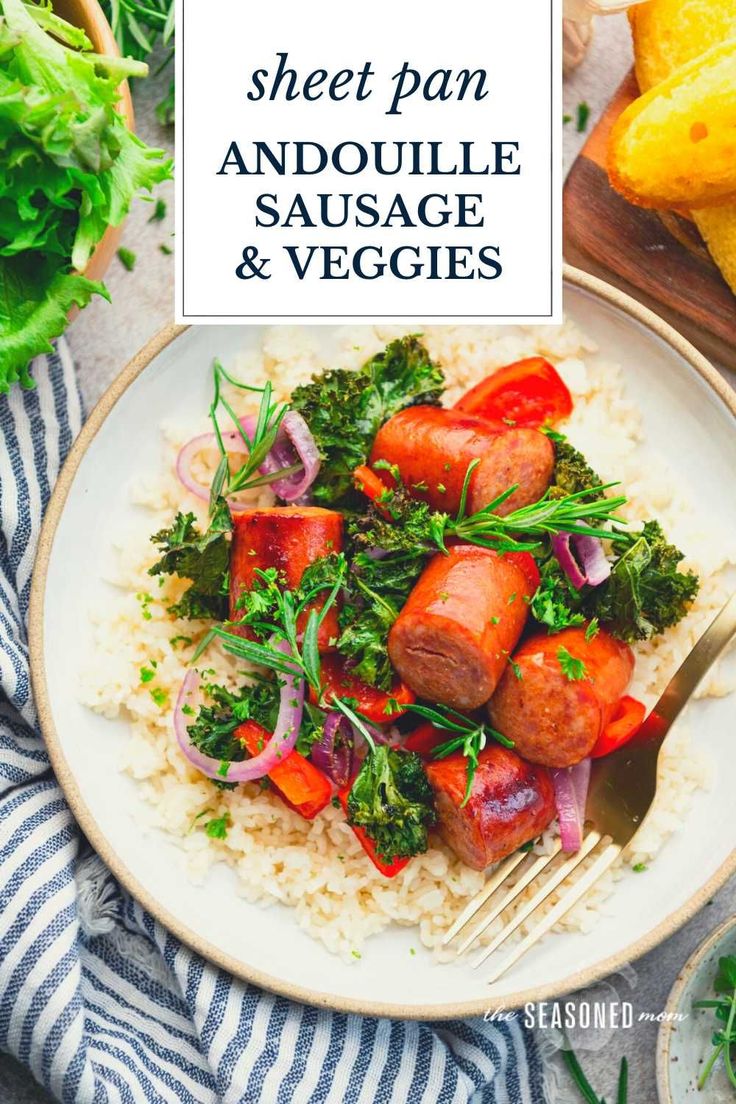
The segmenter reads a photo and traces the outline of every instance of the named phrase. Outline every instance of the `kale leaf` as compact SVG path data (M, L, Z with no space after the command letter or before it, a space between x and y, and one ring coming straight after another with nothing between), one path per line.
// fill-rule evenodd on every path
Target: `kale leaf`
M552 430L545 430L553 443L555 451L555 463L550 488L550 497L559 498L598 486L604 482L589 464L583 454L573 447L563 434Z
M321 469L310 491L317 505L332 506L348 498L353 487L352 474L355 468L366 462L377 431L386 420L405 407L418 404L438 404L444 388L444 377L440 368L432 362L424 347L416 336L407 336L393 342L358 370L332 369L315 376L309 384L296 388L291 397L291 406L304 417L320 451Z
M629 642L647 639L678 623L685 615L699 588L699 579L695 573L677 570L684 554L667 541L659 522L648 521L633 542L618 546L624 549L614 565L609 579L590 594L585 603L587 613L598 617L618 637Z
M193 745L207 755L220 760L240 761L248 756L243 745L233 734L238 725L250 720L254 721L271 734L274 730L279 712L280 688L277 678L264 678L245 685L236 693L218 684L207 684L204 689L209 704L202 704L193 723L187 727ZM308 755L313 744L322 737L325 714L315 706L305 702L303 717L296 748L302 755Z
M377 853L384 862L425 852L428 846L428 830L436 821L432 789L429 783L420 757L413 752L400 752L379 744L368 753L354 782L347 800L348 823L362 828L373 842Z
M148 571L152 576L172 575L191 580L191 585L169 611L181 618L225 620L228 613L229 545L227 534L233 526L226 503L220 501L206 534L200 534L194 514L177 514L171 526L156 533L151 539L163 555Z

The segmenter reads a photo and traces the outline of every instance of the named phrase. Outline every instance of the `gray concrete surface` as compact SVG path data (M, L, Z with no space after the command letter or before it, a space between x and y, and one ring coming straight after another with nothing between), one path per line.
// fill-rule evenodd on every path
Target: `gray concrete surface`
M76 320L68 335L75 356L86 401L90 406L124 365L157 330L173 319L173 257L161 254L160 243L170 243L173 226L173 187L169 184L159 192L169 201L169 213L164 223L148 223L152 207L139 203L125 226L124 245L138 254L137 266L130 274L115 260L106 280L113 297L112 305L96 301ZM655 1104L654 1056L657 1024L635 1022L640 1013L660 1013L674 980L688 955L721 921L736 911L736 882L735 878L682 930L610 982L620 998L634 1004L635 1026L604 1038L588 1035L578 1045L579 1056L596 1091L612 1101L620 1057L627 1055L630 1066L630 1104ZM565 112L574 116L580 100L589 103L592 123L631 62L626 20L616 17L598 23L592 47L584 64L565 84ZM0 1055L0 1104L44 1104L49 1098L13 1059ZM171 147L173 135L159 127L152 112L166 78L138 86L135 91L139 133L148 141ZM570 123L564 129L565 164L568 168L583 138ZM575 1104L578 1098L562 1071L557 1099L562 1104ZM579 995L584 999L601 996L600 985Z

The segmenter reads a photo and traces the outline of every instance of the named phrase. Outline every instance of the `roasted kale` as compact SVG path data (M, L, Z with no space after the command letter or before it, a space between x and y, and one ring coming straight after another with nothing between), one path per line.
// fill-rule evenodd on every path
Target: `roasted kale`
M177 514L171 526L154 534L151 539L163 555L149 570L150 576L172 575L191 580L191 585L169 611L183 618L225 620L228 612L229 544L226 534L233 528L227 504L223 500L216 509L207 532L201 535L194 514Z
M587 597L585 604L587 616L596 616L618 637L629 642L651 638L680 622L699 589L699 578L692 572L682 572L677 569L684 555L666 539L658 521L648 521L632 542L630 537L625 544L614 541L614 549L620 552L608 580Z
M318 505L331 506L348 499L353 487L352 474L355 468L366 462L377 431L386 420L405 407L418 404L438 404L444 388L444 378L441 369L432 362L424 347L416 336L409 336L394 341L357 371L332 369L315 376L309 384L296 388L292 395L291 406L304 417L320 451L321 470L310 492Z
M552 430L545 431L552 441L555 449L555 464L550 487L550 497L559 498L602 485L603 481L589 464L583 454L573 447L564 435Z
M233 692L220 685L208 684L205 688L207 703L201 705L193 722L187 726L193 744L204 754L220 760L240 761L248 756L243 745L233 734L238 725L250 720L256 722L270 734L274 731L279 711L280 687L276 678L264 678L244 686L237 692ZM323 735L324 712L306 702L296 750L307 756L312 745Z
M436 821L432 789L429 783L420 757L414 753L394 751L383 744L370 750L353 784L347 801L348 821L351 825L361 827L371 839L380 858L389 863L399 858L409 857L426 851L428 846L428 830Z

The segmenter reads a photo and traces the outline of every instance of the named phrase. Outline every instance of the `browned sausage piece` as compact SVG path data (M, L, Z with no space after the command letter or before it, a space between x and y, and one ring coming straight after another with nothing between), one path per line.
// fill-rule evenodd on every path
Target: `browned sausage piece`
M554 464L554 448L547 436L531 428L510 428L502 423L454 410L428 406L418 406L405 409L392 417L381 427L374 441L370 462L384 461L397 466L403 483L414 496L429 502L433 508L452 513L459 508L463 484L470 462L478 457L481 461L471 476L467 507L469 513L477 512L514 484L520 488L498 508L498 513L504 515L520 507L538 501L549 486ZM390 474L382 469L381 476L391 483Z
M299 584L306 567L321 557L342 550L343 522L341 513L317 507L274 507L241 512L234 515L230 560L230 614L232 621L238 618L238 600L243 592L252 589L258 569L276 568L288 588L295 589ZM320 650L330 650L330 640L335 640L339 633L336 607L332 607L320 628L318 640Z
M543 832L556 815L554 790L550 774L545 768L526 762L510 749L494 744L481 751L468 803L462 808L466 787L467 759L459 753L427 764L426 772L434 791L440 835L466 865L481 870L505 857Z
M569 767L587 757L610 719L619 700L628 686L634 668L634 658L630 647L602 629L587 642L584 627L575 627L553 635L539 634L526 640L514 655L514 667L504 674L489 705L489 713L494 726L514 742L515 748L525 759L551 767ZM582 679L568 679L560 662L561 648L586 665Z
M495 688L524 627L532 588L523 571L514 563L485 548L469 545L457 545L450 548L448 555L439 554L431 560L420 577L389 633L388 648L391 661L403 681L419 696L460 709L474 709L487 701Z

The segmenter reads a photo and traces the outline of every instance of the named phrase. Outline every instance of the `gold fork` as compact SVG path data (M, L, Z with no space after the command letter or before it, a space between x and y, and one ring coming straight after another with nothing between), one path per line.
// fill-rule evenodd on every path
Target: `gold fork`
M670 729L704 677L736 633L736 593L727 602L674 675L637 736L618 751L593 761L586 810L586 830L581 848L553 870L530 899L489 943L474 965L479 966L505 942L560 887L566 891L490 975L489 984L497 980L533 946L591 889L636 835L655 798L659 752ZM554 863L562 848L558 839L551 852L535 859L520 851L505 859L445 934L443 945L454 939L498 891L498 899L457 945L457 954L461 956L514 901ZM503 893L504 881L527 859L527 868L512 887ZM584 862L586 867L577 881L567 881Z

